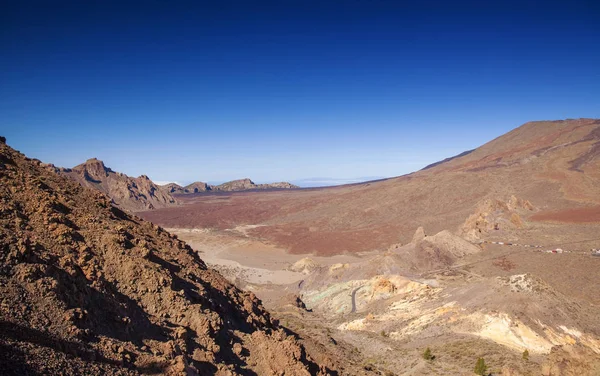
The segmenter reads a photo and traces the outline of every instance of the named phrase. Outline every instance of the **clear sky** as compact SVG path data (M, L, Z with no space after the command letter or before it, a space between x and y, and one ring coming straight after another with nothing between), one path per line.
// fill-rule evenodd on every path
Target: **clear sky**
M480 145L530 120L600 117L600 10L599 1L472 1L309 1L305 0L251 1L30 1L3 1L0 6L0 134L6 136L10 145L32 157L69 168L95 156L115 170L134 176L145 174L158 181L190 182L196 180L219 182L247 176L258 182L312 180L331 182L399 175L417 170L430 163Z

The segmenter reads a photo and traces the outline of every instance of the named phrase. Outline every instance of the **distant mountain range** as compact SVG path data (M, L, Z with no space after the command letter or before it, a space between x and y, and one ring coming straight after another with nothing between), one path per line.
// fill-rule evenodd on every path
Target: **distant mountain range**
M202 182L195 182L183 187L174 183L159 185L153 182L148 176L144 175L134 178L106 167L103 161L93 158L72 168L57 167L51 164L45 164L46 168L78 182L85 187L93 188L102 192L111 198L114 203L123 209L134 212L154 209L180 204L173 195L191 194L212 191L228 192L250 190L287 189L298 188L298 186L285 182L266 184L257 184L248 178L235 180L218 185L212 185Z
M204 182L195 182L183 187L175 183L170 183L163 186L169 193L176 194L191 194L212 191L230 192L234 191L255 190L278 189L288 189L299 188L299 187L288 182L279 182L267 184L256 184L250 178L245 178L227 182L219 185L211 185Z

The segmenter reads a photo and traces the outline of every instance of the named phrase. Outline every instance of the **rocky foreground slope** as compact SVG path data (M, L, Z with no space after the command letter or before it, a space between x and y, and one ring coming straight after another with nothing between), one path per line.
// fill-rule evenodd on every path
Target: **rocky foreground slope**
M246 374L275 374L298 375L326 374L328 370L312 361L300 344L263 309L260 301L251 293L240 291L216 272L208 268L191 248L160 228L118 209L99 191L86 188L51 171L39 161L29 159L7 146L2 138L0 142L0 299L0 368L3 374L115 374L124 375L145 373L219 375ZM82 175L91 174L90 179L107 172L96 162L97 170L81 169Z
M145 175L136 178L130 177L122 173L116 172L105 166L103 161L93 158L71 169L65 168L59 168L49 165L49 168L57 173L68 177L86 187L96 189L107 195L121 208L130 211L148 210L175 205L178 202L172 197L168 191L157 185Z

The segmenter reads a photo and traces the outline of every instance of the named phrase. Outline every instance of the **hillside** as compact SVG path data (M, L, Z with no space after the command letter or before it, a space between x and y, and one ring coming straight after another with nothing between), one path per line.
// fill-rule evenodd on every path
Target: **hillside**
M137 178L130 177L122 173L116 172L105 166L103 162L94 158L70 169L64 168L59 168L49 165L49 168L60 174L68 177L78 182L85 187L96 189L107 195L122 209L132 211L147 210L174 205L178 202L168 192L152 182L147 176L143 175Z
M2 138L0 145L0 329L0 368L5 375L43 374L127 375L144 374L275 374L298 375L325 374L328 370L312 361L297 339L270 317L254 294L239 290L206 265L191 248L159 227L114 207L106 196L97 190L88 189L51 171L39 161L29 159L7 146ZM104 185L103 178L113 176L98 160L73 169L92 184Z
M600 201L600 120L590 119L557 121L530 122L468 153L426 169L407 175L382 181L330 188L273 192L264 195L260 192L234 195L216 201L209 198L199 197L184 199L184 206L141 213L144 217L167 227L193 228L206 227L221 229L231 228L241 224L261 225L250 230L248 234L266 240L297 253L335 254L388 248L391 244L409 242L417 226L423 226L433 233L448 229L455 232L487 200L507 201L513 196L528 201L537 209L533 212L526 213L520 236L530 239L542 237L547 244L571 240L587 239L598 227L574 227L559 231L548 231L548 224L533 221L546 213L552 213L555 220L572 216L568 210L577 209L589 212L593 223ZM210 213L210 215L198 215L194 213Z

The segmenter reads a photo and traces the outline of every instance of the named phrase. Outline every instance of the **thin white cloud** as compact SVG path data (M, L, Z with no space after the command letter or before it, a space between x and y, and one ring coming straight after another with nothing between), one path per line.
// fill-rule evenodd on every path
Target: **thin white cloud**
M183 185L176 181L168 181L158 180L154 180L154 183L158 185L164 185L168 184L173 183L177 184L181 186L181 185Z

